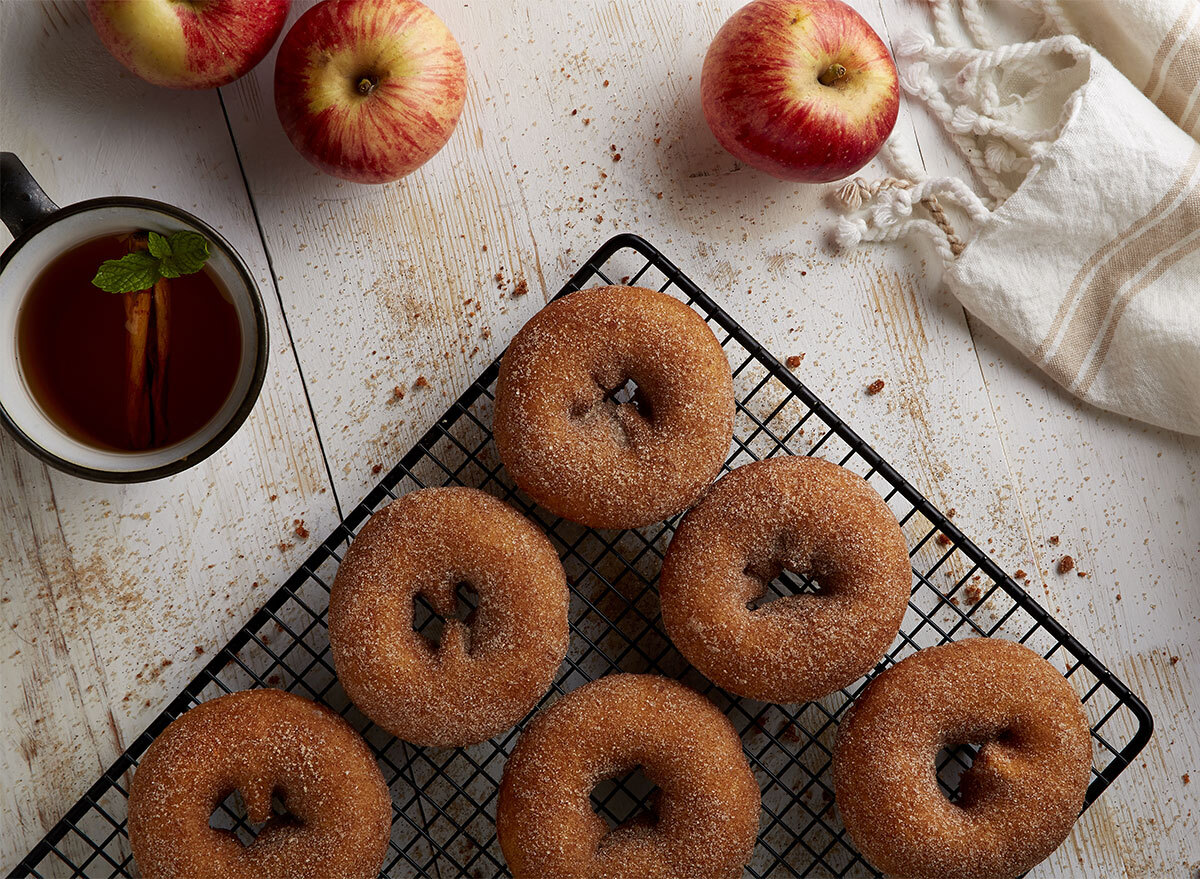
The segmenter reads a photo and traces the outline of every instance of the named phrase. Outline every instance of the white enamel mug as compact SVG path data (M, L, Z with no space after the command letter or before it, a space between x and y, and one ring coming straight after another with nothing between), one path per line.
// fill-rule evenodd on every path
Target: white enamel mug
M268 355L268 329L262 298L244 261L222 236L198 218L177 207L147 199L127 197L96 198L60 208L49 199L14 153L0 153L0 217L16 238L0 256L0 422L24 448L56 468L93 481L129 483L161 478L191 467L220 448L241 426L255 403L265 375ZM63 252L80 243L103 235L141 229L168 234L182 226L204 235L212 244L208 264L232 298L243 339L240 364L231 393L216 414L197 432L169 446L141 451L120 451L89 445L68 434L47 414L32 393L20 361L17 334L18 320L24 299L43 269Z

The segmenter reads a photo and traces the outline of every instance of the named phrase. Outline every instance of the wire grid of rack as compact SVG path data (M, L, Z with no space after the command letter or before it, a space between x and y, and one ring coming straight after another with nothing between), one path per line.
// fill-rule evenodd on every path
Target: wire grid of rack
M329 586L344 549L368 517L392 499L422 486L454 484L483 488L516 506L544 528L560 552L571 586L571 647L557 679L539 708L585 682L612 672L657 672L681 680L713 699L737 727L764 797L760 834L746 877L879 877L854 849L834 810L830 773L832 739L840 716L871 676L818 702L786 707L739 699L715 687L685 662L664 634L654 584L676 519L636 531L595 531L550 515L514 488L499 460L489 433L497 363L492 364L400 462L12 873L12 877L137 877L125 830L127 785L138 758L169 722L194 705L229 691L262 686L284 688L327 704L347 717L373 748L393 796L394 817L391 844L381 877L509 877L492 823L503 764L525 723L490 741L464 749L421 749L393 739L352 707L337 681L328 647L326 616ZM566 285L560 295L602 282L651 286L684 299L706 319L730 357L737 393L736 434L726 469L772 455L820 455L858 472L883 494L904 528L913 562L913 592L900 634L873 674L922 648L969 636L998 636L1020 641L1041 652L1067 676L1083 699L1093 730L1094 762L1087 803L1094 801L1144 746L1153 720L1140 700L977 547L666 258L637 235L611 238ZM653 786L638 772L601 784L593 794L593 805L613 826L646 808ZM938 778L951 800L975 750L967 744L938 754ZM233 829L246 843L254 836L235 793L216 811L213 824ZM806 578L786 572L769 586L768 598L816 588ZM419 600L415 625L436 641L441 621ZM632 385L616 394L621 403L631 399Z

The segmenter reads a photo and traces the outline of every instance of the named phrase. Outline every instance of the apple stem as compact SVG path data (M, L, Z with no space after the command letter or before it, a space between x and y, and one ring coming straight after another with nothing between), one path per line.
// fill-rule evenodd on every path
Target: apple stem
M363 76L359 81L357 85L357 90L360 95L366 96L371 94L378 85L378 81L372 77L368 76Z
M831 86L846 75L847 71L844 65L835 62L818 76L818 81L825 86Z

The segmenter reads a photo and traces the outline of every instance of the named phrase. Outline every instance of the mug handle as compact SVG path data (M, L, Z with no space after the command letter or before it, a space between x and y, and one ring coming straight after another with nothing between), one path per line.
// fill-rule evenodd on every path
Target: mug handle
M15 238L21 236L30 226L60 209L46 194L37 183L26 167L13 152L0 152L0 218Z

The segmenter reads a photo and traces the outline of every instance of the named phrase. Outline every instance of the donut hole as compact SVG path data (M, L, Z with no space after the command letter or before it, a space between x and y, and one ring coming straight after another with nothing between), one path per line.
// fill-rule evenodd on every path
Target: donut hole
M936 755L935 764L938 785L942 792L951 803L959 805L962 797L962 778L974 763L980 745L969 743L963 744L950 744L942 747Z
M758 591L746 601L746 607L748 611L754 612L777 600L804 594L820 594L822 586L813 571L800 572L787 569L775 561L766 566L751 564L744 569L744 574Z
M1014 775L1020 773L1022 741L1020 732L1016 729L1007 728L997 731L987 731L970 737L969 743L946 745L938 752L936 764L939 786L952 803L965 809L970 809L997 796L1003 797Z
M455 606L453 614L444 615L438 612L430 598L424 592L418 592L414 597L413 630L424 638L431 651L436 652L441 646L442 638L446 628L447 619L454 619L462 623L465 630L466 648L470 652L470 628L474 618L474 614L479 605L479 595L469 582L459 581L454 585Z
M272 792L271 803L272 816L263 822L253 822L248 815L241 792L235 789L226 796L210 814L209 825L211 829L230 832L245 846L251 846L263 828L269 823L279 824L284 823L296 825L302 823L287 808L278 789Z
M623 416L635 415L638 420L651 423L654 417L654 409L648 394L633 378L622 374L619 378L603 376L592 376L596 386L575 400L570 407L570 416L573 421L586 422L602 419L613 421L624 433L626 426Z
M963 808L969 808L988 797L998 783L1002 788L1005 783L1002 776L1008 772L1014 752L1020 748L1020 734L1017 728L1006 726L999 728L989 727L955 731L960 734L950 736L937 753L934 764L939 787L950 802Z
M657 823L658 817L655 808L660 790L645 774L642 767L639 765L625 773L601 780L594 786L590 796L593 811L607 822L610 831L631 823L651 826Z
M650 398L644 389L640 388L634 378L627 378L620 385L605 392L605 401L610 402L618 406L629 406L648 422L653 420L653 408Z

